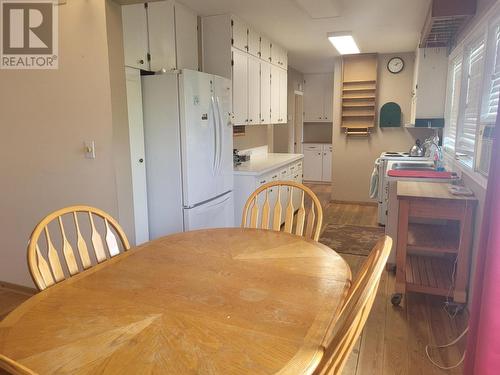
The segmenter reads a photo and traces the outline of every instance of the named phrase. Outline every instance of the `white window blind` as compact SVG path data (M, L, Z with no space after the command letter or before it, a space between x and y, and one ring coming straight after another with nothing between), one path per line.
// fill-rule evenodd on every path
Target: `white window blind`
M486 81L486 86L487 90L483 105L483 109L481 115L481 123L485 125L488 124L494 125L496 119L499 101L500 91L500 25L497 25L493 30L490 36L493 39L490 45L493 50L492 53L492 60L488 58L491 62L489 70L490 77Z
M462 55L455 57L450 68L450 79L448 89L448 109L444 143L445 149L449 151L454 151L455 147L460 100L460 93L462 74Z
M459 127L456 147L456 151L470 156L470 164L472 164L475 148L475 143L479 119L481 96L481 90L484 66L485 42L484 38L472 44L468 50L465 59L467 68L465 100L465 105L463 119Z

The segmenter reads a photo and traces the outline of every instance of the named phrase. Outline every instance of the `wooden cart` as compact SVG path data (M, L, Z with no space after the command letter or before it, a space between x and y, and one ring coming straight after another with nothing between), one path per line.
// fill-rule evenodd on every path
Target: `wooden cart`
M477 201L475 197L456 196L449 193L448 184L442 183L414 182L398 181L397 194L399 204L398 231L396 253L396 289L391 300L394 305L398 305L404 293L410 291L452 297L455 303L465 303L467 298L467 290L470 268L470 254L472 239L473 214Z

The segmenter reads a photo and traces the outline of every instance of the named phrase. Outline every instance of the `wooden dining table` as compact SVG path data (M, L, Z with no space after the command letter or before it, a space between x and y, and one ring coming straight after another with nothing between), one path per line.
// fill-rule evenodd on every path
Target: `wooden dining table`
M319 243L286 233L252 229L226 228L181 233L165 237L143 244L35 295L9 314L0 324L0 353L41 374L294 374L309 373L314 369L322 355L321 347L326 333L350 283L351 273L348 265L335 251Z

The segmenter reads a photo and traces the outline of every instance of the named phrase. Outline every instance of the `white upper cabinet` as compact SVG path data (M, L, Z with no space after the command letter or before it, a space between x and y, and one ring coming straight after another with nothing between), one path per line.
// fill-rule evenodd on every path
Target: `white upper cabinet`
M288 95L287 88L288 84L287 79L287 71L283 69L279 69L279 80L280 84L279 97L279 116L278 123L288 123L287 107L287 103Z
M238 19L236 17L232 17L231 21L232 37L232 45L233 47L243 51L247 51L248 45L248 30L247 26Z
M232 15L216 15L203 17L201 21L203 44L202 42L203 66L203 71L208 73L222 76L233 80L233 117L235 125L278 124L287 122L287 86L286 51L278 45L279 58L277 59L281 64L271 64L273 43L251 27Z
M124 41L124 57L126 66L141 69L149 69L149 65L147 57L148 53L148 36L147 17L144 4L133 4L133 5L122 6L123 37Z
M234 122L235 125L248 125L248 96L249 92L248 87L248 55L244 52L233 48L232 59L233 59L232 72L232 80L233 88L232 92L233 98L232 97Z
M187 7L180 3L175 3L175 25L176 45L177 67L187 69L198 70L198 18L197 14Z
M258 57L259 57L260 49L260 36L253 30L249 28L248 31L248 53L253 56Z
M260 64L260 124L271 124L271 65L269 62L261 61Z
M271 48L271 62L275 65L280 67L284 69L287 69L287 52L280 46L278 44L272 43Z
M149 51L151 59L150 64L150 70L155 71L160 71L161 69L172 70L177 68L176 59L175 22L174 4L173 1L159 1L155 2L147 3L147 12L149 31Z
M248 125L255 125L260 123L260 62L258 58L252 56L248 56Z
M268 39L264 37L260 37L260 58L263 60L267 62L271 62L271 43Z
M333 104L333 74L306 74L304 77L304 122L332 122Z
M198 70L198 46L197 15L188 8L171 0L167 0L142 4L122 5L122 13L125 65L131 67L154 71L180 69L185 68Z
M271 65L271 123L276 124L280 122L280 81L279 79L280 75L280 68L274 65Z

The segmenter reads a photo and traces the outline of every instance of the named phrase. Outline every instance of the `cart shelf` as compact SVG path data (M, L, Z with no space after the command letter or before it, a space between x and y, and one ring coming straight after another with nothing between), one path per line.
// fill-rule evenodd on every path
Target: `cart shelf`
M446 225L420 224L412 223L408 224L408 234L407 247L408 251L421 250L442 253L457 253L459 248L460 230L458 222L453 221Z
M407 291L411 291L436 295L445 296L451 294L453 276L454 259L449 257L442 257L408 254L406 261L406 287Z

